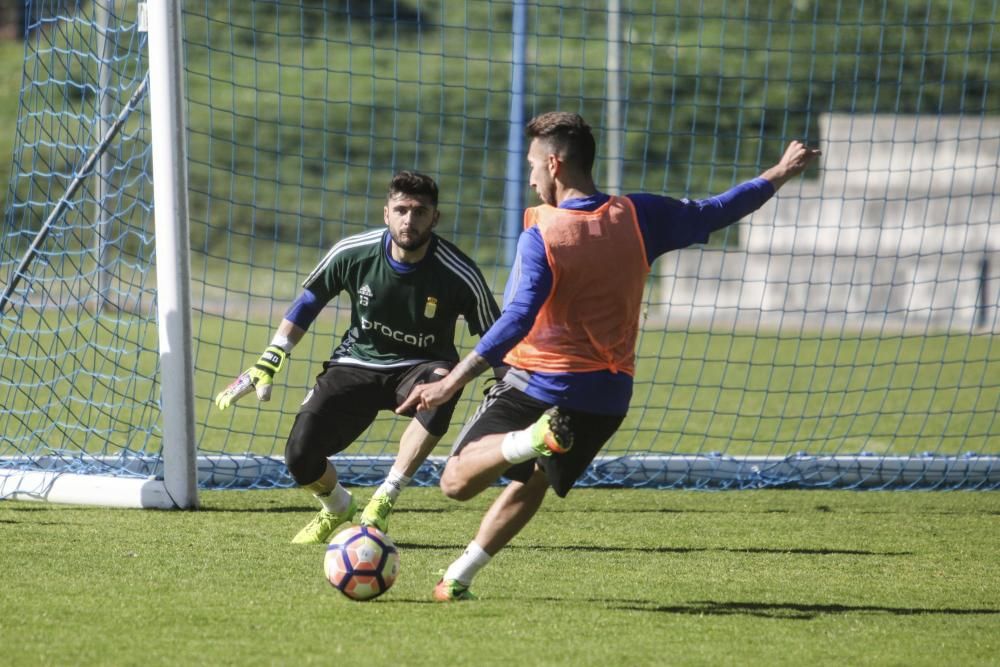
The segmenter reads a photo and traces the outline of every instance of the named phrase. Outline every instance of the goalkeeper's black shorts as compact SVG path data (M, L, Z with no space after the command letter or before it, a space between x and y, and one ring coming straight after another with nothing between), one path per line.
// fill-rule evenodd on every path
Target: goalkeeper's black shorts
M327 361L316 379L316 383L299 408L299 413L312 415L307 429L293 429L293 438L309 440L297 444L309 450L322 449L325 456L333 455L347 448L372 424L381 410L395 410L408 396L414 385L440 380L455 365L449 362L431 361L400 368L377 369ZM443 436L448 430L453 413L461 394L459 391L452 399L437 408L416 412L415 419L432 435Z

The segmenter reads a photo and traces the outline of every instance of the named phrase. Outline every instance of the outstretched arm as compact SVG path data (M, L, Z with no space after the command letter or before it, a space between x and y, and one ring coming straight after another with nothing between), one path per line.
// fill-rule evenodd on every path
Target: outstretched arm
M254 365L248 368L215 397L215 402L220 410L224 410L244 396L255 391L260 402L270 400L274 375L282 368L292 349L303 337L305 330L288 320L283 318L271 342Z
M552 275L547 263L544 246L540 234L534 229L523 233L518 241L518 249L505 293L505 305L501 316L485 334L476 346L451 372L440 381L416 386L407 398L395 411L401 415L412 409L422 410L438 406L446 402L461 388L492 366L496 377L500 379L508 369L502 362L506 353L527 334L552 286Z
M279 324L271 342L254 365L244 371L215 397L215 402L220 410L224 410L244 396L255 391L260 402L270 400L274 375L282 368L292 349L303 337L307 330L284 317Z
M794 139L788 145L783 156L777 164L763 172L760 176L770 182L776 191L783 186L786 182L802 173L822 152L818 149L810 148L800 141Z
M757 210L774 195L777 189L790 179L800 174L820 154L819 150L808 148L800 141L791 141L779 162L756 178L739 184L720 194L701 200L677 199L646 193L628 195L636 208L639 226L643 234L649 263L669 251L707 242L711 233L736 222Z
M490 364L484 357L473 351L468 354L447 376L436 382L417 385L411 391L410 395L394 410L398 414L403 414L413 409L423 410L439 406L446 402L459 390L489 368Z

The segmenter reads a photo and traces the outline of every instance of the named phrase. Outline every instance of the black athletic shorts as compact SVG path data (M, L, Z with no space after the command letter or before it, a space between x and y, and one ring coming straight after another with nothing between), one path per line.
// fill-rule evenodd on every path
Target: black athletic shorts
M401 368L377 369L327 361L322 372L317 376L315 385L299 408L299 414L307 413L313 415L311 430L319 432L305 435L311 442L315 439L329 444L328 456L344 450L360 436L375 420L380 410L395 410L408 396L414 385L440 380L453 367L454 363L439 361L431 361ZM432 435L443 436L449 428L450 421L461 392L458 392L449 402L433 409L416 412L415 419Z
M533 473L536 462L546 474L550 485L559 497L565 497L576 481L586 470L603 446L615 434L626 415L607 415L584 412L560 407L560 412L568 416L570 429L573 433L573 445L569 452L535 459L511 466L504 474L506 478L526 483ZM505 433L526 428L535 422L552 405L534 398L501 380L490 388L482 404L460 433L451 453L455 456L469 443L491 434Z

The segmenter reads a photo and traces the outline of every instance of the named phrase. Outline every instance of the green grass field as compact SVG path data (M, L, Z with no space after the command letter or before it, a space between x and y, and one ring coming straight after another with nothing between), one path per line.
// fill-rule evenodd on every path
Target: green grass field
M378 600L360 604L341 597L322 578L323 547L296 547L287 540L314 512L313 503L299 491L208 492L199 512L160 512L72 507L8 501L0 503L0 569L5 575L0 604L0 663L7 665L281 665L290 664L512 665L996 665L1000 642L1000 495L993 493L923 493L768 491L713 493L577 489L565 501L550 497L533 523L477 577L475 602L440 606L429 597L438 574L466 545L495 489L466 504L447 500L435 489L408 489L390 529L401 550L402 572L394 588Z

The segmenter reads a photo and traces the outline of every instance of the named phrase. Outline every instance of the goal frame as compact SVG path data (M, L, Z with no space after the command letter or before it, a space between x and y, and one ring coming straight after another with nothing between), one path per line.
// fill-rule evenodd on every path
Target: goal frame
M162 431L162 464L149 479L50 471L0 470L0 498L46 501L60 503L159 509L197 509L199 505L195 427L188 203L187 136L183 93L184 89L183 22L180 3L169 0L149 0L138 7L139 28L148 34L149 96L152 153L157 284L157 322L159 349L160 420Z

